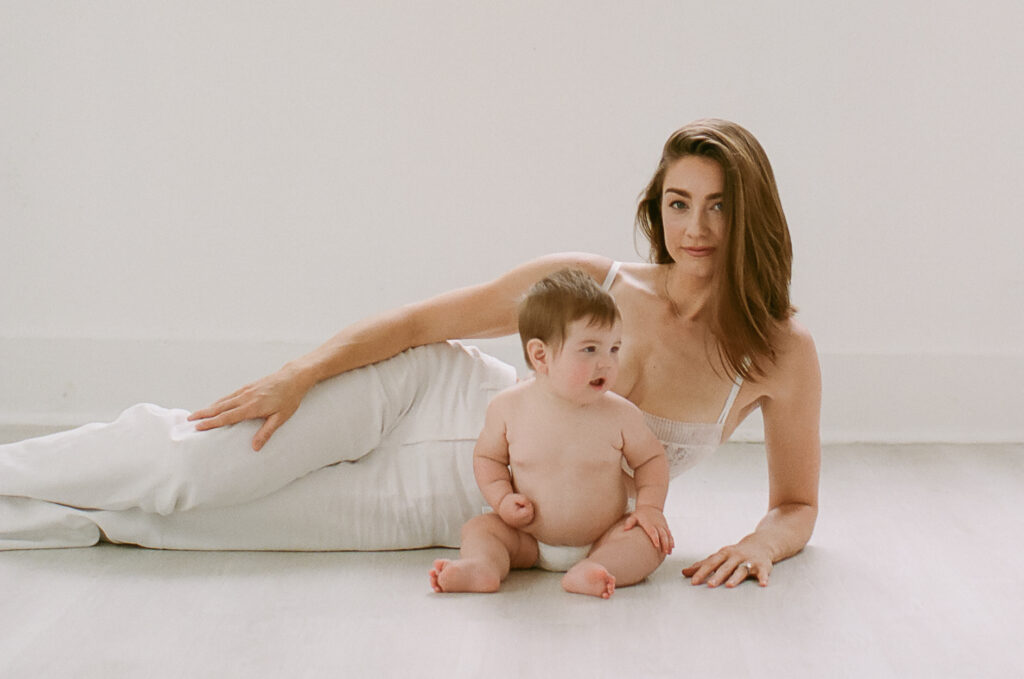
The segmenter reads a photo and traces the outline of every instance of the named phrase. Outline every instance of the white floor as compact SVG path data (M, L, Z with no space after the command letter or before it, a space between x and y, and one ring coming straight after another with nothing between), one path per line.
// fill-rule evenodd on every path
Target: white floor
M733 590L689 586L679 568L748 531L764 509L766 490L762 449L755 445L729 445L707 464L674 483L667 508L678 550L645 584L618 591L608 602L562 593L557 575L536 571L514 573L498 595L440 595L430 592L426 574L432 560L448 549L389 553L328 553L162 552L107 545L90 549L0 553L0 677L448 677L1023 677L1024 668L1024 445L843 446L826 449L822 483L822 511L812 544L800 555L777 566L767 590L750 583Z

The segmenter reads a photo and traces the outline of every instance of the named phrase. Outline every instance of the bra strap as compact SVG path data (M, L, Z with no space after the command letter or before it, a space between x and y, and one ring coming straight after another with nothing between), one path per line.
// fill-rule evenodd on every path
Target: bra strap
M614 281L621 266L621 262L617 261L613 261L604 281L601 286L602 290L608 292L610 289Z
M737 378L733 385L724 407L717 421L717 424L723 425L732 407L742 385L744 379L740 376L737 376Z

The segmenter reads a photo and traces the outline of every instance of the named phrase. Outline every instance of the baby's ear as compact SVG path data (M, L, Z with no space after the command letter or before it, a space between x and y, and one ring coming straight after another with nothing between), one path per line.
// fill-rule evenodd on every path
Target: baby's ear
M526 352L530 359L532 369L539 374L547 374L549 358L547 348L544 342L538 338L531 338L526 345Z

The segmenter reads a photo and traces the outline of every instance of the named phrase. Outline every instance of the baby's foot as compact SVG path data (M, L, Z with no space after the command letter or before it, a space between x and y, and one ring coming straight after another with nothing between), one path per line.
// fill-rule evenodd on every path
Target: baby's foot
M437 559L429 574L431 585L435 592L496 592L500 586L500 578L485 566L477 562L465 559L453 561L446 559Z
M573 566L562 579L562 586L566 591L600 597L607 599L613 594L615 587L615 578L601 565L591 560L584 560Z

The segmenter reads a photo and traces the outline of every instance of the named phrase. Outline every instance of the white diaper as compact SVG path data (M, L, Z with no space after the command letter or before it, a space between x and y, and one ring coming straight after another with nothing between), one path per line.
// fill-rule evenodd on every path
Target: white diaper
M560 572L566 572L574 565L585 558L589 553L592 545L573 546L550 545L537 541L539 555L537 566L547 571Z

